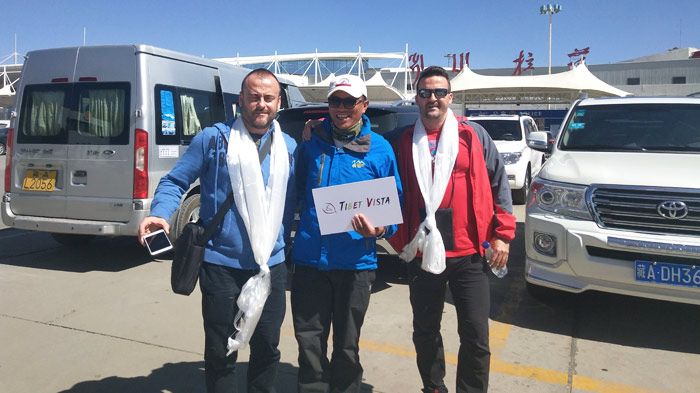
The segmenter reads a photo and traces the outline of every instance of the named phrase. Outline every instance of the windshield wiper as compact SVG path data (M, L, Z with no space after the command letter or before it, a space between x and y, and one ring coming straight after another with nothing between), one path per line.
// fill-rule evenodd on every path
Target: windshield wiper
M642 147L638 146L614 146L599 144L591 144L589 145L566 146L562 146L562 150L590 151L645 151L646 149Z
M644 146L644 150L645 149L649 151L696 151L700 152L700 147L687 146L675 145L670 146L668 145L665 145L661 146Z

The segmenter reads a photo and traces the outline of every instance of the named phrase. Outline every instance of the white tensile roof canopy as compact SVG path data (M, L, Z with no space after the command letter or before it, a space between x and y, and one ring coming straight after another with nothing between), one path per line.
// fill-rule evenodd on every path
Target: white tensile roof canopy
M455 103L462 103L499 104L524 103L528 104L557 103L571 103L585 93L590 97L598 97L627 96L632 94L607 84L593 75L583 62L569 71L548 75L514 76L489 76L477 74L466 67L450 81Z
M374 75L365 81L368 92L368 97L370 101L391 102L404 99L404 95L394 87L388 85L383 78L380 72L376 72ZM306 100L310 102L325 102L327 99L328 88L330 83L337 75L331 74L323 80L317 83L308 85L304 82L306 78L287 74L280 74L284 78L288 78L295 81L298 88Z

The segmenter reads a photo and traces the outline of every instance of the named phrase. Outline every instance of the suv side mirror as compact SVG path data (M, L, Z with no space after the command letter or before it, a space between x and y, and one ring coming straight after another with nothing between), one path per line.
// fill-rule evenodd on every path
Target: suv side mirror
M542 131L537 131L535 132L531 132L526 141L528 146L533 149L547 153L551 153L552 149L552 144L550 141L550 136L548 132Z

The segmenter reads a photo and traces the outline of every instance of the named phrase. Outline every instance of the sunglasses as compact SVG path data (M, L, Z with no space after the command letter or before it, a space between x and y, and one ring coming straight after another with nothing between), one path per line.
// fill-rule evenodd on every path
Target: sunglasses
M361 99L351 98L346 98L342 99L337 97L329 97L328 100L329 106L335 108L339 108L341 103L345 109L351 109L355 107L359 103L363 102L365 100Z
M440 88L436 89L419 89L418 91L418 95L422 98L426 98L424 99L430 98L433 93L434 93L436 98L440 99L446 97L449 92L449 90L444 88Z

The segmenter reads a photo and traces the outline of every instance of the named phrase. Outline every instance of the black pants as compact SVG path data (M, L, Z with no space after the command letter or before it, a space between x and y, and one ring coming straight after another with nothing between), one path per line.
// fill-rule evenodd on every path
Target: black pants
M257 271L231 268L204 262L200 274L200 286L202 293L202 311L205 335L205 369L207 393L228 393L237 392L237 382L235 368L238 352L233 353L227 357L227 338L234 333L233 320L238 311L236 302L243 286L249 278L255 275ZM265 304L261 317L249 343L250 347L250 354L247 377L248 393L271 393L276 391L274 386L280 355L278 348L280 337L280 328L283 321L286 309L285 289L286 283L286 265L282 263L270 267L271 275L271 292Z
M359 342L360 332L369 303L371 288L375 279L375 271L346 271L342 270L320 271L314 268L296 265L292 283L291 302L295 335L299 348L298 392L303 393L322 393L359 392L362 378L363 370L359 360ZM328 341L331 324L333 325L333 349L330 362L327 357Z
M454 258L447 258L445 271L437 276L420 268L421 259L416 259L409 265L409 279L410 299L413 311L413 339L417 355L417 364L424 387L423 392L438 393L448 392L444 382L445 370L445 354L440 330L445 298L446 286L448 282L457 312L460 346L458 354L457 379L456 386L458 393L487 392L488 384L490 360L488 319L490 306L490 297L486 263L478 253L470 256Z

